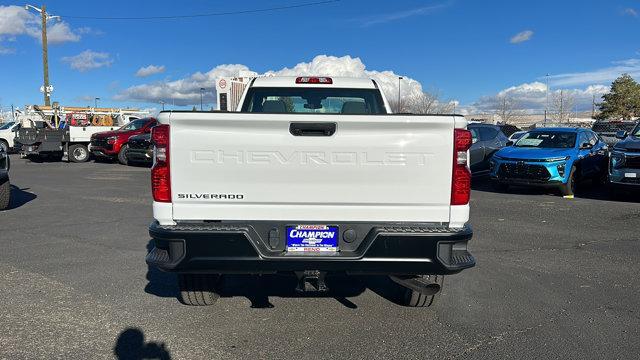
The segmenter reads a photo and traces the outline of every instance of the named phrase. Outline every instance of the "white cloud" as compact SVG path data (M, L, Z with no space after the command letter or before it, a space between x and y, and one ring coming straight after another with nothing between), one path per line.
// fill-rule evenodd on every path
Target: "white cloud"
M208 89L205 95L206 102L213 102L215 93L215 82L217 78L224 76L237 76L240 70L250 70L247 66L239 64L217 65L206 73L197 72L185 78L168 82L158 82L138 85L127 88L115 96L115 100L127 100L156 103L164 101L178 105L194 105L200 103L200 88ZM285 76L298 75L343 76L374 78L389 99L397 98L398 88L398 74L389 70L383 71L367 70L361 59L348 56L339 57L323 55L318 55L312 61L300 63L291 68L267 71L266 74ZM417 81L405 76L401 83L401 97L413 96L422 93L422 85Z
M450 3L444 3L426 6L408 10L372 16L362 18L358 19L363 27L366 27L379 24L386 23L403 19L410 17L429 14L437 10L450 6Z
M525 30L515 35L510 39L510 43L515 44L525 42L530 40L534 34L534 32L530 30Z
M492 112L499 108L500 100L505 97L511 99L517 106L520 109L530 113L541 113L545 110L547 101L547 85L541 82L534 82L530 83L525 83L504 89L493 95L481 97L469 106L464 107L467 113L485 113ZM550 88L549 94L550 102L553 94L563 91L575 99L575 103L579 111L590 109L594 95L596 101L600 101L602 95L609 92L609 86L597 84L588 86L583 88Z
M103 52L95 52L91 50L86 50L75 56L67 57L63 57L61 61L69 63L71 68L82 72L107 66L110 66L113 62L113 61L109 53Z
M0 55L14 54L16 51L14 48L10 48L0 45Z
M626 15L628 15L634 17L638 17L638 13L635 9L631 8L626 8L623 10L623 14Z
M613 62L611 66L586 72L568 73L553 75L549 77L550 81L550 85L562 87L568 86L585 85L597 83L610 83L622 74L626 73L635 78L640 78L640 59L628 59L625 60Z
M157 74L162 73L166 70L164 65L156 66L158 65L149 65L145 67L142 67L137 71L135 75L138 77L146 77Z
M51 25L49 24L47 27L47 40L49 44L53 44L67 42L75 42L79 41L81 37L78 33L74 33L66 22L58 22ZM40 39L40 36L37 37Z
M41 37L41 21L39 15L24 9L22 6L0 6L0 40L8 39L12 39L18 36L25 35L39 40ZM49 44L54 44L66 42L75 42L79 41L81 37L80 33L86 32L87 27L80 31L73 31L65 21L51 20L48 25L47 30L47 36Z

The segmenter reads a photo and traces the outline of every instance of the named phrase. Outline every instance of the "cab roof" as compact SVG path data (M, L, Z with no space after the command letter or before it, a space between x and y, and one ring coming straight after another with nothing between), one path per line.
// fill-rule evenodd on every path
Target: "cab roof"
M256 78L251 86L254 87L307 87L330 88L343 88L366 89L375 89L376 86L373 80L369 78L345 77L319 76L318 77L326 77L332 79L332 84L296 83L297 76L267 76L265 77L260 77ZM315 77L317 76L305 76L304 77Z

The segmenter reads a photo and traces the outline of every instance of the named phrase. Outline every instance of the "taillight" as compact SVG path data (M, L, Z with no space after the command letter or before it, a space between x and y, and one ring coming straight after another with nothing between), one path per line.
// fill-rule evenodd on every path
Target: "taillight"
M151 139L154 145L154 162L151 171L151 180L153 199L158 202L171 202L170 164L169 140L170 130L169 125L163 124L154 127L151 131Z
M332 84L332 78L328 77L297 77L296 80L296 84L308 84L306 83L313 84Z
M465 205L469 203L471 188L471 173L468 167L468 151L472 144L472 136L470 131L463 129L454 129L453 169L452 176L451 205Z

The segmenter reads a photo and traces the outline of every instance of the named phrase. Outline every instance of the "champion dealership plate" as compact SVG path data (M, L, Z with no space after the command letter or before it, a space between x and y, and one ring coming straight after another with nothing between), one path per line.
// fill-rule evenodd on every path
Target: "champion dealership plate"
M298 225L296 226L291 226L286 228L287 250L289 252L318 252L325 251L334 252L338 251L338 239L339 231L337 226L317 225Z

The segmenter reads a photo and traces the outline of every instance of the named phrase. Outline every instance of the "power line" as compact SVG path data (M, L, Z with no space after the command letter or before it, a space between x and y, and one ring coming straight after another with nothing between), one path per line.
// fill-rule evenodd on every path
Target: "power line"
M341 0L324 0L326 1L321 1L302 3L298 3L284 6L264 8L245 10L222 12L198 14L184 15L153 16L145 17L102 17L88 16L58 15L64 18L73 19L109 20L166 20L175 19L192 18L209 17L230 15L234 15L256 13L276 11L286 10L290 9L306 7L322 5L339 2Z

